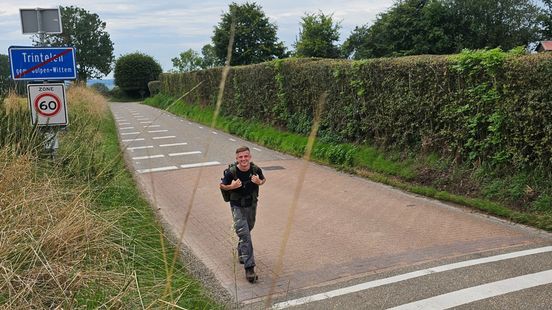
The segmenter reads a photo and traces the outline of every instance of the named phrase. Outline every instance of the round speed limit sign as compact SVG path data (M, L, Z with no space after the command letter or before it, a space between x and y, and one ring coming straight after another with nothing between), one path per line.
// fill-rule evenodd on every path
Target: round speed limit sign
M40 95L34 99L34 105L37 113L41 115L46 117L50 117L56 115L60 111L62 103L58 96L53 93L44 92Z
M31 121L33 125L37 124L39 126L64 126L68 124L66 103L65 98L65 85L62 83L54 83L50 84L28 84L27 89L28 89L29 105L31 112Z

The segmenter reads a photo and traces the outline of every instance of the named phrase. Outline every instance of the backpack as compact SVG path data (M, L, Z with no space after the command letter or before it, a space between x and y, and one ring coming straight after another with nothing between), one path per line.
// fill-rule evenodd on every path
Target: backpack
M237 162L228 165L228 168L225 169L223 173L223 178L221 178L221 181L224 180L224 177L229 171L233 177L233 181L237 179ZM231 197L232 191L230 190L226 190L220 189L221 191L222 196L225 202L229 202ZM250 163L251 169L253 174L258 174L258 167L252 162Z

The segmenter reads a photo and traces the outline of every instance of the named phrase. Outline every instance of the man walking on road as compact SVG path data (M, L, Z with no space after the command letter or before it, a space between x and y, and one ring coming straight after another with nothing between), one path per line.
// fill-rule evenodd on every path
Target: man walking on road
M251 162L251 156L249 147L241 146L236 151L236 162L224 171L224 176L221 180L220 189L226 192L230 205L232 213L234 226L235 231L239 239L237 250L240 264L244 264L246 277L249 282L254 283L258 278L254 270L255 265L251 235L251 231L255 224L257 201L259 190L259 186L264 184L266 180L260 167Z

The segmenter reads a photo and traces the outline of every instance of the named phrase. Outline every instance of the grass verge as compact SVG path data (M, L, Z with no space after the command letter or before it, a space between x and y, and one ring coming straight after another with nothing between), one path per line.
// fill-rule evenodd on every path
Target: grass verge
M119 149L115 126L104 98L86 88L72 87L68 91L71 127L60 133L60 149L54 160L43 156L39 130L28 125L28 112L24 108L7 110L5 104L0 104L0 132L7 133L0 142L0 307L16 309L27 308L123 308L128 309L157 308L215 309L223 307L208 297L198 281L193 279L186 270L186 262L178 262L167 289L168 269L175 249L167 240L153 212L136 187L131 175L125 168Z
M503 190L502 195L492 196L486 194L486 188L505 183L512 176L493 175L489 169L484 167L473 169L455 165L446 159L438 158L433 154L412 156L407 158L400 154L382 151L376 148L366 145L324 142L319 139L314 146L311 159L321 163L414 193L475 208L486 213L513 221L549 231L552 231L552 205L549 200L552 189L548 184L549 178L545 175L537 178L536 183L541 185L541 196L523 206L517 207L512 203L511 194L515 190ZM255 121L220 115L215 126L219 129L272 149L296 156L303 156L308 137L283 131ZM145 103L162 109L169 107L170 112L207 125L212 124L213 108L179 102L174 105L174 98L160 94L154 97L146 99Z

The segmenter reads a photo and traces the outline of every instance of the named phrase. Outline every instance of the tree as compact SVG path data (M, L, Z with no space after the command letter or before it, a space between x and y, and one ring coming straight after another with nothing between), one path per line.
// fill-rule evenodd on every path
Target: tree
M203 58L202 68L205 69L211 68L220 65L222 65L217 58L215 49L211 44L207 44L202 47L201 51Z
M552 0L542 0L543 3L545 7L542 11L539 17L542 27L542 32L541 39L548 40L552 40Z
M311 57L338 58L340 55L340 50L334 43L339 40L339 30L341 26L339 22L334 23L331 15L326 15L321 12L314 14L306 14L306 16L302 17L301 28L299 35L299 39L294 43L295 51L295 55L299 57Z
M223 14L221 20L214 30L214 34L212 38L215 53L219 63L224 63L226 60L227 50L229 42L231 25L234 19L235 25L235 29L234 42L231 59L231 65L239 65L259 63L277 58L281 58L286 57L285 48L283 42L277 42L278 39L276 35L277 26L271 23L262 10L260 6L255 3L246 3L242 5L233 3L229 5L229 11Z
M424 54L444 54L458 52L465 48L475 49L501 47L506 50L521 45L526 45L537 37L539 32L539 23L538 18L540 10L532 2L525 0L399 0L389 10L378 16L374 24L370 26L357 27L343 45L343 51L346 55L357 59L361 58Z
M128 95L134 97L142 97L145 95L149 97L148 82L158 79L158 76L162 73L162 69L159 63L151 56L137 52L121 56L116 62L114 72L115 84Z
M180 72L185 72L198 70L202 68L203 62L203 58L195 50L189 49L184 52L180 53L179 57L172 58L171 60L175 68Z
M10 77L10 70L9 59L8 55L0 54L0 100L7 92L9 87ZM0 105L2 102L4 101L0 101Z
M105 31L106 23L100 20L99 16L77 7L70 6L68 7L61 7L61 13L63 33L59 34L46 36L46 45L53 46L68 46L75 47L76 53L78 79L84 81L93 78L99 78L110 73L112 69L112 65L115 58L113 54L113 44L108 33ZM33 39L35 45L41 44L37 35Z

